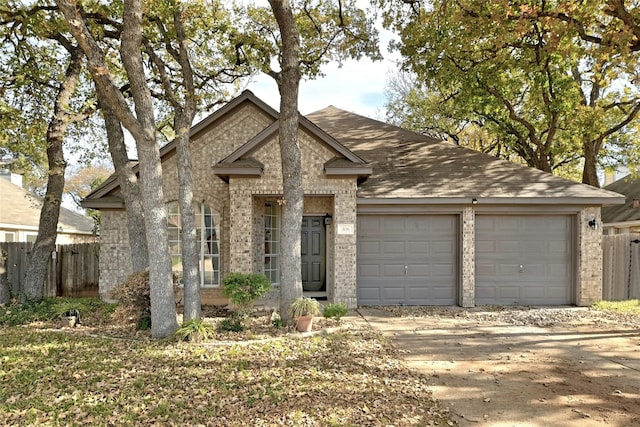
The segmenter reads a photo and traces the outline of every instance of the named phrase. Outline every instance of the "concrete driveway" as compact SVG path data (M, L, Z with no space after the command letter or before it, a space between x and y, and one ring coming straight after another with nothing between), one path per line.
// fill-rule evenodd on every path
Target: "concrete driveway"
M544 328L533 326L516 326L503 322L461 317L396 317L385 311L373 308L358 309L363 321L391 338L409 365L424 374L433 391L434 397L450 410L459 425L524 426L640 426L640 330L614 325L594 327L590 325Z

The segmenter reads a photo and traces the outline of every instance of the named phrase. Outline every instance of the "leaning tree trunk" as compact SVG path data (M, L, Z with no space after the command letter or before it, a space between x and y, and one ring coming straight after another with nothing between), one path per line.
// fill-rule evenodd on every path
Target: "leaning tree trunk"
M69 25L69 29L87 58L88 68L95 83L105 95L104 99L124 126L129 130L135 139L138 152L143 203L149 262L152 336L158 338L169 336L178 328L167 232L167 220L162 183L162 170L156 136L154 110L141 53L142 47L142 0L125 0L120 52L130 85L136 114L132 114L127 102L114 84L104 53L98 45L76 5L75 0L55 0Z
M48 174L46 192L41 210L37 237L31 252L25 275L24 288L20 293L20 300L23 302L27 300L40 300L43 296L43 285L46 276L48 263L54 250L57 236L57 227L65 182L65 176L66 164L63 153L63 144L65 132L72 119L68 114L69 108L69 102L78 82L82 67L80 52L71 52L72 56L63 81L58 89L55 102L53 116L48 125L46 137L47 144Z
M282 59L278 85L281 98L280 111L279 137L282 168L284 211L282 217L280 271L280 311L283 319L288 320L288 308L293 301L302 295L301 264L301 227L303 211L303 196L300 147L298 141L298 93L301 74L299 64L299 36L289 0L268 0L280 29L282 45Z
M102 94L98 92L99 104L103 114L109 149L125 204L129 245L131 254L132 269L134 273L148 268L148 257L143 208L141 199L139 182L127 155L123 129L120 122L106 102L102 99Z
M151 94L147 82L141 53L142 45L142 0L124 0L123 28L121 39L121 56L128 76L135 105L136 116L142 127L142 132L136 138L142 187L145 224L148 247L152 337L162 338L172 334L178 329L167 228L167 215L164 202L161 161L156 136L154 109Z

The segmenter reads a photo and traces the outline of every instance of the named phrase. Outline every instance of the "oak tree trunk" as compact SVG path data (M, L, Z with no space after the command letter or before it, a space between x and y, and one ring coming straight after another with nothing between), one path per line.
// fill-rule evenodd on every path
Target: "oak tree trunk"
M142 184L143 203L149 262L149 270L152 336L157 339L173 334L178 327L177 322L171 263L168 240L167 217L164 198L161 161L156 136L155 119L152 98L146 79L142 56L142 0L125 0L124 5L123 28L121 39L121 56L131 87L137 119L141 125L142 133L135 138L139 160L139 167Z
M200 319L201 313L200 282L199 258L200 252L197 245L195 217L195 211L193 205L193 182L189 134L192 118L182 117L181 120L175 120L178 124L177 148L179 187L179 202L181 214L181 223L182 233L181 237L183 272L184 298L184 320L191 320Z
M284 320L288 320L288 308L295 299L302 296L301 263L301 227L303 211L303 196L300 147L298 141L298 95L301 73L299 63L299 54L300 44L299 35L289 0L268 0L280 29L282 48L281 70L277 79L281 98L280 106L279 140L282 165L283 193L284 201L281 232L280 283L280 313Z
M197 244L195 213L193 203L193 186L192 165L190 147L190 130L196 111L196 97L193 72L187 42L187 37L183 26L181 9L178 3L174 10L174 24L176 31L176 37L179 47L177 55L182 77L184 94L184 100L182 104L178 101L178 97L174 97L174 126L176 133L179 188L179 199L182 233L181 239L182 251L184 297L184 320L196 320L201 318L200 277L200 249ZM165 92L173 93L172 88L166 87Z
M148 257L144 218L139 182L137 177L128 158L122 127L120 122L106 102L102 99L102 95L98 92L99 104L103 114L109 149L117 178L125 204L129 245L131 254L132 269L134 273L148 268Z
M46 137L48 166L47 177L47 187L40 215L37 238L29 256L29 260L25 275L24 287L20 294L20 301L43 299L43 285L46 277L48 263L55 249L58 222L65 181L66 162L63 153L63 145L65 133L72 119L68 114L70 100L77 85L82 68L82 64L80 52L71 52L71 59L66 71L64 80L59 86L55 101L53 115L48 125Z
M596 187L600 187L599 179L597 173L597 154L594 146L594 142L590 141L583 142L583 150L584 162L582 178L582 183L590 185Z

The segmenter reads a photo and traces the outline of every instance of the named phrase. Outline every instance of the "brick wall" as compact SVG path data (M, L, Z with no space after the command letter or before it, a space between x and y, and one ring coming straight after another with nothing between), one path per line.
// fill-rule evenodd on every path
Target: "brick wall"
M578 217L578 252L577 256L578 267L577 278L578 288L576 294L576 305L581 306L588 306L597 301L602 299L602 223L600 214L601 208L597 206L593 207L585 207L580 213ZM589 226L588 222L595 217L598 229L594 230Z

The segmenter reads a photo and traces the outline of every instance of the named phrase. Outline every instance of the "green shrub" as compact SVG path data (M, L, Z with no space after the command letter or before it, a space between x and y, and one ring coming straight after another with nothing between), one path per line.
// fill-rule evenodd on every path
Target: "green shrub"
M253 303L265 295L271 288L271 282L267 277L261 274L229 273L224 280L223 294L234 304L240 307L241 311L247 311Z
M240 332L246 329L243 323L243 319L239 316L234 313L233 315L229 317L222 320L217 328L221 331L228 332L226 331L235 332Z
M323 311L323 316L326 318L333 318L338 321L340 321L342 317L348 314L348 309L345 303L331 303L326 306Z
M41 321L50 321L58 318L64 313L73 309L79 310L81 317L88 313L93 313L99 310L103 310L103 315L108 317L115 310L116 304L105 304L101 302L99 298L82 298L60 297L54 298L46 297L39 301L31 301L21 304L17 302L4 306L0 306L0 325L14 326Z
M182 340L186 341L199 342L203 340L207 340L214 335L215 329L212 325L199 319L194 319L186 321L176 332L175 335Z

